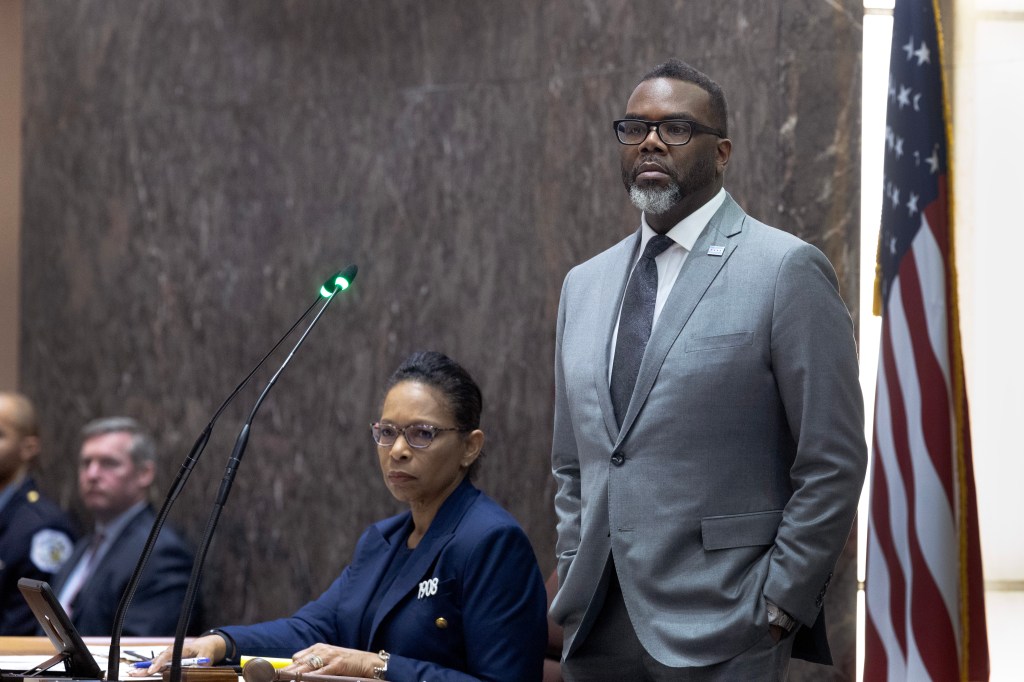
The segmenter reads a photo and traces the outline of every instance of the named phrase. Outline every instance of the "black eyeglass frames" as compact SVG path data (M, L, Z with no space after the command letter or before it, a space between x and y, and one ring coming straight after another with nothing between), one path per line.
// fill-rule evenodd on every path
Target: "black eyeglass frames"
M625 145L639 145L647 138L652 128L656 129L658 136L665 145L672 146L681 146L687 144L691 139L694 133L702 133L711 134L721 138L725 137L722 131L690 120L682 119L671 119L656 121L648 121L640 119L620 119L612 122L619 142Z

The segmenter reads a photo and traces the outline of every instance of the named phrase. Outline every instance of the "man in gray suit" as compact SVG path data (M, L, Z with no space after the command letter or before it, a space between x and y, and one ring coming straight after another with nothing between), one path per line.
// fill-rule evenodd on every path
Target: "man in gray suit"
M563 671L568 680L784 680L791 655L830 664L821 606L827 586L854 519L866 467L863 412L853 327L830 262L815 247L749 217L722 187L731 152L724 93L708 76L675 59L649 72L631 94L623 120L615 122L625 186L642 214L638 232L569 272L564 282L559 311L555 362L556 398L552 461L557 487L559 589L550 614L565 629Z

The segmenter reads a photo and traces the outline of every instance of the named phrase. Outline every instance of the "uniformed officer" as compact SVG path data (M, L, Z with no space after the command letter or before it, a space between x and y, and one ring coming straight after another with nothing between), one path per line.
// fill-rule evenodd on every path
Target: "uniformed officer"
M37 624L28 606L17 587L18 580L24 577L49 581L69 557L73 546L71 527L65 514L57 505L42 495L28 473L30 465L40 450L37 418L31 402L24 396L14 393L0 393L0 636L37 634Z

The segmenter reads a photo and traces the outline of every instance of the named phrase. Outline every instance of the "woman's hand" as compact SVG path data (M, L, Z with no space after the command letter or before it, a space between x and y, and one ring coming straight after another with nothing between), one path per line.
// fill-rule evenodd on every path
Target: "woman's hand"
M319 643L295 653L292 657L293 663L282 670L289 672L351 676L373 678L373 668L382 665L381 658L375 653L339 647Z
M213 634L186 641L183 647L182 658L208 657L212 663L219 662L226 654L226 646L223 638L218 635ZM173 647L168 647L153 659L149 668L133 668L128 672L132 676L146 676L155 674L165 667L170 665L173 651Z

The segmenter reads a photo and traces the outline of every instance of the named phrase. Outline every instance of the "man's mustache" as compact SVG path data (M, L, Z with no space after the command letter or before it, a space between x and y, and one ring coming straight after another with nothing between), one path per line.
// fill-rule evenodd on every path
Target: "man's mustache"
M654 158L644 158L640 157L635 163L630 171L629 178L631 183L635 183L638 175L643 172L652 171L658 171L664 173L674 180L676 179L674 174L664 165Z

